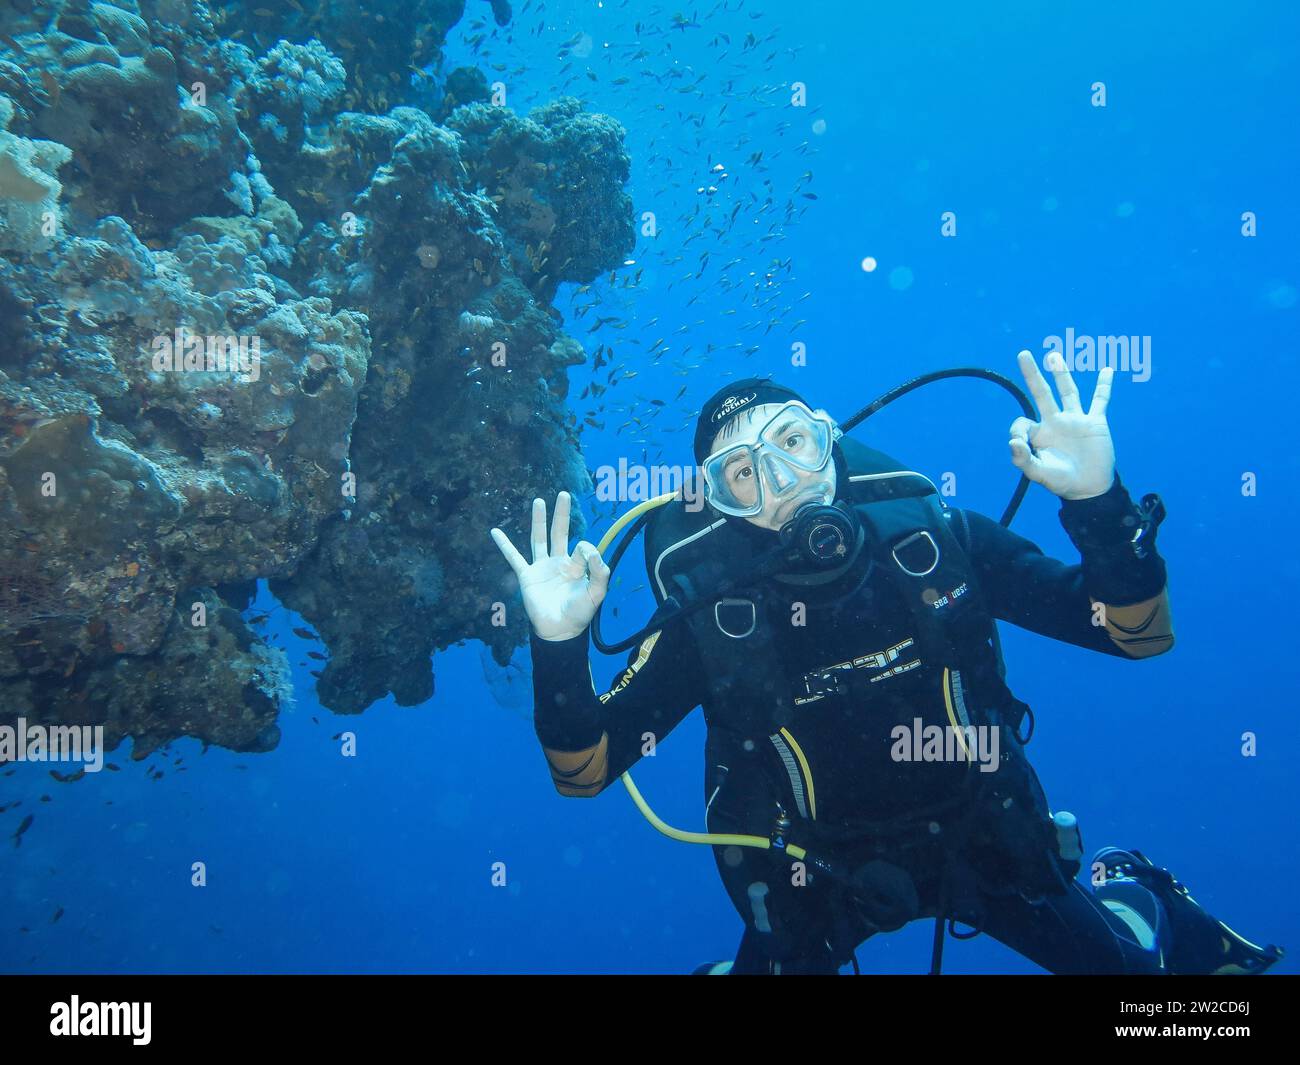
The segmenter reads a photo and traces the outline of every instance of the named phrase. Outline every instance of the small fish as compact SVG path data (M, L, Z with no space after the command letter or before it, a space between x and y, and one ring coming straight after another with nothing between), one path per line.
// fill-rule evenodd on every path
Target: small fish
M320 636L309 629L302 627L296 627L292 629L293 634L301 638L306 639L320 641Z
M307 656L316 660L326 660L327 656L319 652L313 651L308 651Z
M11 837L14 841L15 848L21 846L21 838L25 832L29 829L34 820L34 815L29 814L25 817Z
M64 914L64 908L60 906L57 909L51 919L50 924L57 923Z

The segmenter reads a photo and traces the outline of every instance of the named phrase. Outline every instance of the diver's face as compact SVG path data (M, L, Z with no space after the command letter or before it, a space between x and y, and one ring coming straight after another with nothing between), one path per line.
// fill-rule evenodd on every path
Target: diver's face
M776 531L791 519L800 507L810 502L833 503L837 485L836 472L833 460L820 470L799 469L797 463L811 443L797 425L775 425L768 430L768 439L776 441L780 449L778 454L755 463L749 453L741 451L728 461L723 471L729 493L742 505L751 505L759 496L761 478L761 512L744 519L761 528ZM755 444L764 428L785 405L778 402L758 405L734 418L712 441L710 454L742 444ZM796 464L780 461L780 452L789 455L796 460ZM816 414L825 416L825 411L817 410Z

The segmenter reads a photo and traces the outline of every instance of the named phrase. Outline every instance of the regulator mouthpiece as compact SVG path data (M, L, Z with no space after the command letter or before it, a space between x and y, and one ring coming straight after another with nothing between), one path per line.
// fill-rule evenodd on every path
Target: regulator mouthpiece
M856 546L859 526L856 516L849 508L837 504L809 503L799 508L791 520L782 527L780 534L782 543L796 553L800 561L815 569L827 569L843 564L849 560Z

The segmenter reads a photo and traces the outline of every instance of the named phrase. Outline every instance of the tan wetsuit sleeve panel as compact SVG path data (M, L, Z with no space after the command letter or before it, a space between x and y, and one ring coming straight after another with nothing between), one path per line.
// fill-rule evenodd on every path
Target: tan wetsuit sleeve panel
M587 797L599 794L606 782L609 768L608 755L608 733L602 733L601 739L596 745L580 751L568 752L543 748L557 791L565 797Z
M579 750L565 750L542 745L557 791L564 797L589 797L597 795L623 768L611 764L610 733L602 730L600 742ZM602 705L613 699L627 699L635 690L632 684L650 660L651 654L661 635L657 630L642 641L635 656L610 691L597 695L589 661L586 670L592 692ZM627 757L628 735L643 733L644 729L630 723L626 714L619 716L614 741L614 758ZM635 711L637 705L635 701L630 707ZM618 729L625 730L620 736Z
M1112 642L1128 657L1137 659L1155 656L1170 649L1175 643L1167 588L1158 595L1137 604L1122 606L1105 605L1093 600L1094 609L1102 605L1105 628Z

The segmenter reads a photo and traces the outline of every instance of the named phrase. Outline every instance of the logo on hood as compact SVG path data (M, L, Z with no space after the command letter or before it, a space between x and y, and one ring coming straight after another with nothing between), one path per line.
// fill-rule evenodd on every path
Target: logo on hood
M754 401L757 397L757 392L752 392L742 396L732 395L723 400L718 410L714 412L710 420L714 423L720 422L744 406Z

